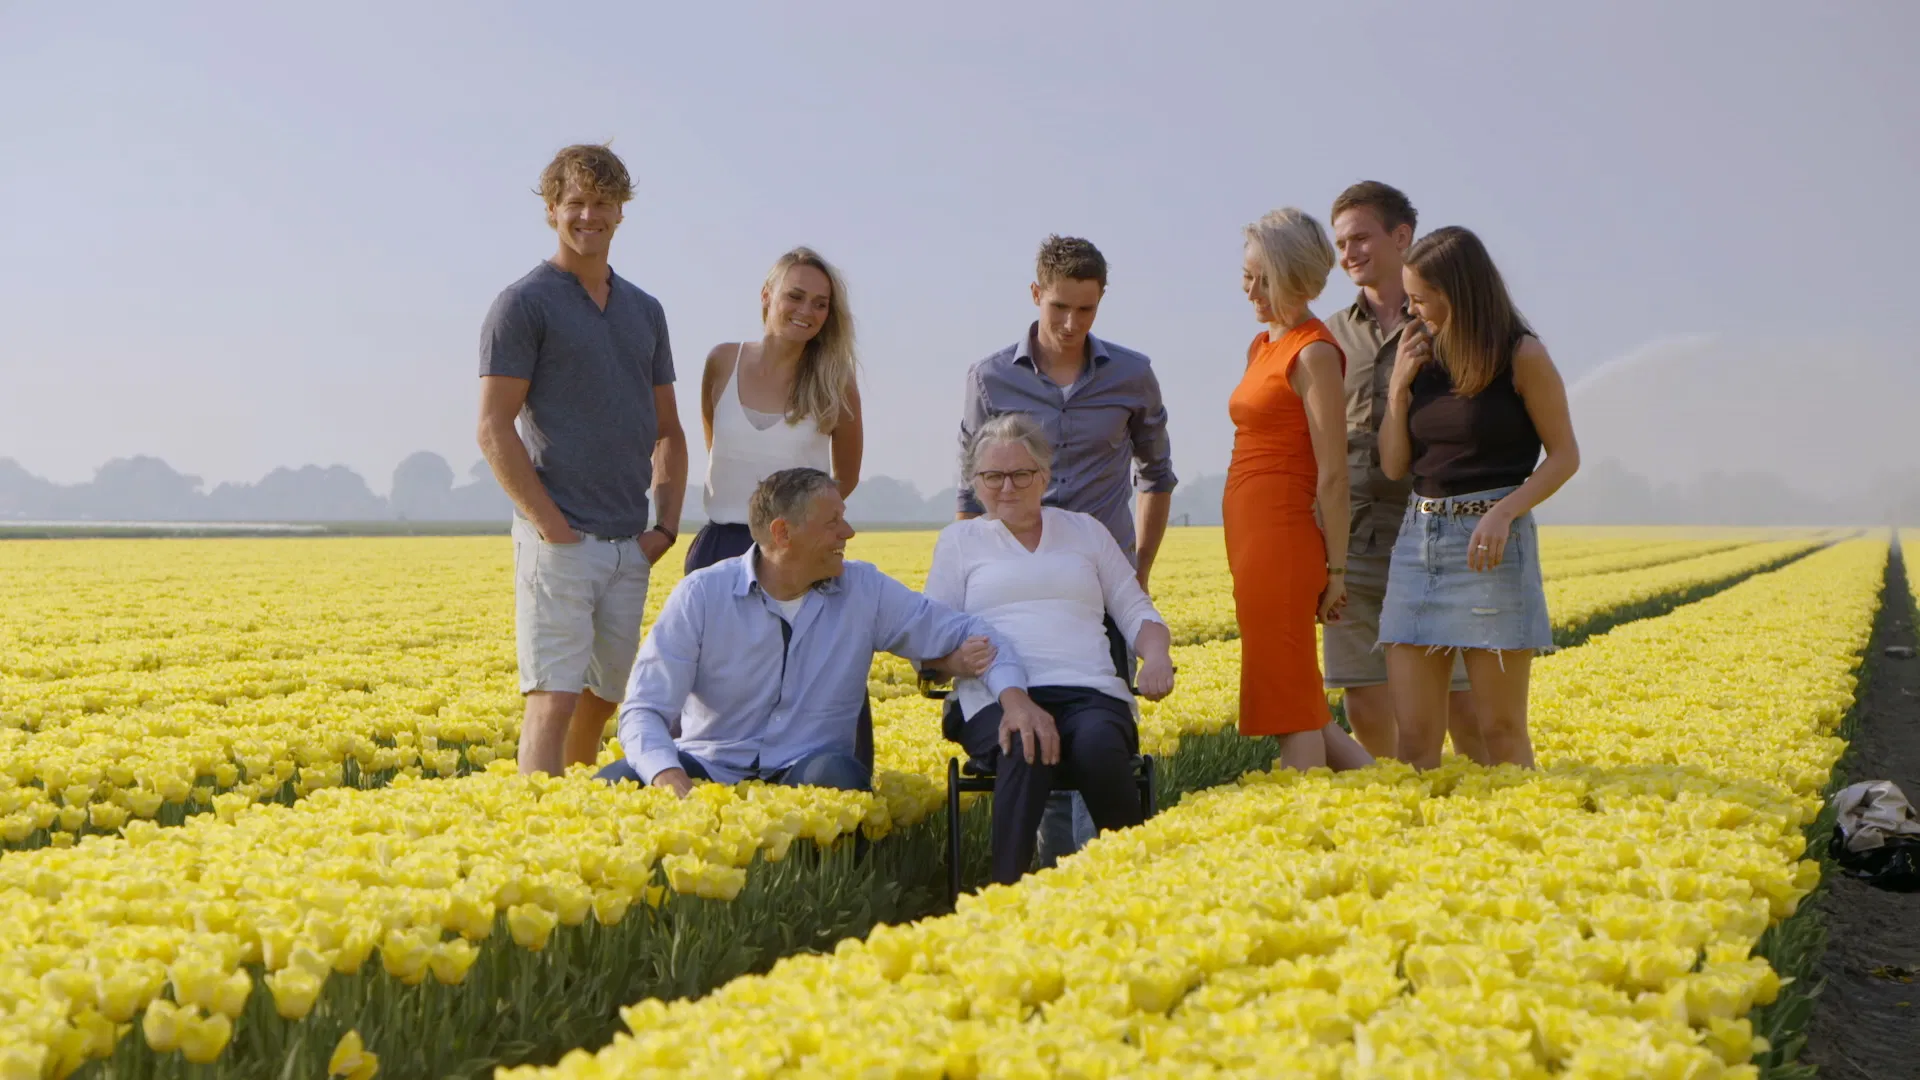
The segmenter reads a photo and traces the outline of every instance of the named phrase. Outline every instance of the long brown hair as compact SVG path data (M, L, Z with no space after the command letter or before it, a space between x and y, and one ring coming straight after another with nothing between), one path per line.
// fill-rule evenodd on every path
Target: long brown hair
M832 432L847 411L857 368L854 325L845 283L838 271L814 250L801 245L781 256L768 273L763 294L768 297L782 287L787 272L797 266L810 266L828 278L830 295L827 315L818 333L804 347L785 413L786 422L796 424L811 416L820 432ZM761 316L764 325L771 301L763 298Z
M1479 237L1464 227L1446 226L1429 233L1411 246L1404 264L1446 297L1451 313L1437 337L1435 355L1449 375L1456 394L1470 397L1482 391L1511 363L1513 349L1520 337L1533 332L1514 306L1503 279Z

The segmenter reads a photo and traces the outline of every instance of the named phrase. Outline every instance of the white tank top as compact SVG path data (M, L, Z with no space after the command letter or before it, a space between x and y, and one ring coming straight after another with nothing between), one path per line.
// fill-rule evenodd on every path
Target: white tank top
M831 435L820 431L811 416L794 425L782 417L765 428L756 425L751 416L774 416L746 408L739 398L738 371L744 349L743 342L727 381L716 396L713 421L713 436L704 491L704 506L708 522L746 524L750 496L764 478L783 469L807 466L831 473Z

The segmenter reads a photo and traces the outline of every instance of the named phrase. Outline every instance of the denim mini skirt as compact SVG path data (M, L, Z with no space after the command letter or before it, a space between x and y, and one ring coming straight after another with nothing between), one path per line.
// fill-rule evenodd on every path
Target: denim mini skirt
M1536 524L1530 512L1514 520L1500 566L1479 572L1468 566L1470 539L1482 516L1419 511L1417 497L1410 500L1390 561L1389 578L1379 622L1379 644L1406 644L1448 649L1531 650L1542 653L1553 651L1552 631L1544 595ZM1437 500L1446 505L1500 499L1516 489L1508 487Z

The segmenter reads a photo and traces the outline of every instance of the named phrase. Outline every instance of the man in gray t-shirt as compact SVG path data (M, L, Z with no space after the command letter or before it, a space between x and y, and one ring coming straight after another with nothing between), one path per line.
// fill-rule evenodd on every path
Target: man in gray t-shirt
M638 646L650 568L676 542L687 471L687 446L678 417L667 325L660 302L611 271L607 254L632 188L621 160L604 146L580 145L562 149L540 178L549 223L559 236L558 253L499 294L483 325L480 355L481 397L479 443L494 474L517 508L514 525L517 654L525 711L518 752L521 771L559 773L569 764L593 762L628 678Z

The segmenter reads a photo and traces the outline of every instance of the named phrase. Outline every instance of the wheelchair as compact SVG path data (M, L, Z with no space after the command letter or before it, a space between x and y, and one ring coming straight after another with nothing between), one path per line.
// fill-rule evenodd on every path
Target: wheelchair
M970 756L964 763L957 757L949 757L947 773L947 820L946 857L949 906L956 904L961 891L961 795L967 793L993 793L996 778L992 763ZM1144 820L1157 814L1156 762L1152 754L1141 754L1132 758L1133 776L1139 795ZM1124 672L1129 689L1138 695L1133 675L1134 666L1131 654L1115 623L1108 619L1107 633L1116 672ZM932 685L923 679L920 692L927 697L946 700L943 733L957 730L958 702L950 697L950 690ZM1070 791L1074 788L1061 786L1054 791Z

